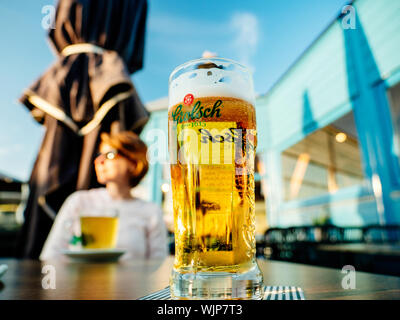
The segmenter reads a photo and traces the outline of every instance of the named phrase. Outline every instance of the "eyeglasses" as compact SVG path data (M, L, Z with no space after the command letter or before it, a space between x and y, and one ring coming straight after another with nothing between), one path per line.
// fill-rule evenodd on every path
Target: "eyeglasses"
M100 157L110 160L116 159L114 158L117 156L118 152L117 150L111 150L104 153L100 153L102 152L97 153L96 158L94 159L98 159Z

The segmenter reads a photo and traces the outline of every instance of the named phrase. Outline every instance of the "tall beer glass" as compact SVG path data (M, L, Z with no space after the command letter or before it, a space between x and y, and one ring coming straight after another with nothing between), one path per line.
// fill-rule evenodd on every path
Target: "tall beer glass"
M170 280L171 296L176 299L260 299L263 293L262 276L255 259L255 207L254 184L254 163L256 144L256 120L254 104L254 92L251 74L245 67L233 61L220 58L192 60L176 68L172 73L169 80L169 143L173 200L175 237L175 260Z

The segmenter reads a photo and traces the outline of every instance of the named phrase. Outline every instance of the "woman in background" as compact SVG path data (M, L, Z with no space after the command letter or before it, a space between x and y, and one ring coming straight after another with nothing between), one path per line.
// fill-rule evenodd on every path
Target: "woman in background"
M135 258L161 258L167 256L167 233L161 209L155 204L136 198L132 196L131 189L137 186L148 171L148 162L146 156L147 148L144 142L134 133L127 131L108 135L104 132L101 136L100 152L94 162L98 182L106 187L76 192L69 196L61 208L51 229L40 256L40 260L49 260L56 259L62 255L62 251L69 249L71 238L80 234L80 214L85 213L106 211L111 209L118 212L119 220L119 226L117 248L126 249L127 253L123 257L124 259Z

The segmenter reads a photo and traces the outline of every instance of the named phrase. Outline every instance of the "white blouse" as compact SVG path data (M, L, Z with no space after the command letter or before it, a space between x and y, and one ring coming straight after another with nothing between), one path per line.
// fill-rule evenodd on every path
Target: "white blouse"
M50 260L62 258L62 251L70 248L70 241L73 235L80 235L80 216L83 212L85 216L95 215L100 211L103 215L112 214L117 210L119 218L119 228L118 233L117 248L128 250L120 259L145 258L163 258L168 254L167 245L167 233L161 208L155 204L140 199L124 200L113 200L105 188L98 188L85 191L77 191L68 197L58 213L41 253L40 260Z

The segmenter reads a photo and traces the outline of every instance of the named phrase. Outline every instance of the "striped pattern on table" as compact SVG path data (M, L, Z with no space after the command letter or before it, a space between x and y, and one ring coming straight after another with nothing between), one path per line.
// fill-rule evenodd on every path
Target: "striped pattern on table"
M170 290L169 286L163 289L138 299L139 300L170 300L171 298L170 294Z
M265 286L264 291L264 296L263 300L305 300L304 292L300 287L288 286ZM138 299L139 300L171 300L169 285L168 287Z
M304 294L303 290L299 287L289 286L266 286L265 289L264 296L263 300L305 300Z

